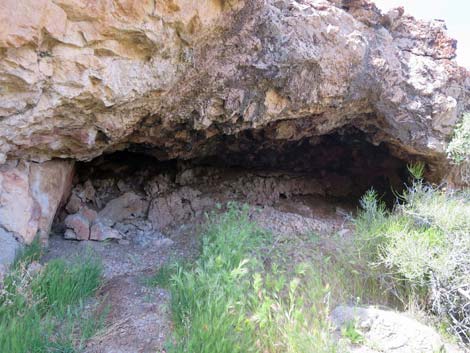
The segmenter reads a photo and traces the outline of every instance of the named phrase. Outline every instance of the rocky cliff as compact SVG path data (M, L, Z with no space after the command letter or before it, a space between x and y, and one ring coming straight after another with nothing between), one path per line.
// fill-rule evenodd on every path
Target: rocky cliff
M268 146L281 150L286 143L308 139L314 145L317 137L350 127L362 131L371 144L385 144L394 156L405 160L420 159L428 162L428 175L438 180L446 171L445 146L456 120L470 105L470 79L467 71L454 62L456 42L447 37L443 21L421 22L408 15L400 7L384 15L368 0L148 0L3 0L0 4L0 164L0 224L3 230L28 242L36 231L47 232L52 217L70 183L71 163L57 160L89 160L104 153L125 149L145 151L161 160L203 158L228 150L251 153ZM48 217L25 232L23 225L13 227L10 222L20 212L11 207L16 197L29 197L35 179L29 168L50 168L50 164L40 164L53 158L61 171L59 179L46 177L45 181L58 184L48 189L59 193L51 203L44 194L31 197L28 205L20 209L32 209L19 223Z

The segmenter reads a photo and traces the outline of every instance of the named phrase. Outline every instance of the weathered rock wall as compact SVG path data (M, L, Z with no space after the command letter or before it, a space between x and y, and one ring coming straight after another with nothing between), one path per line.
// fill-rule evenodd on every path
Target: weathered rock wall
M443 22L419 22L398 9L383 16L374 5L364 0L345 1L307 0L300 1L220 0L188 1L184 0L148 1L120 0L82 1L76 0L5 0L0 5L0 160L19 158L42 161L54 158L90 159L106 151L122 149L131 144L146 144L161 158L186 158L211 153L214 139L226 135L235 135L241 130L271 127L273 141L297 139L304 135L322 135L344 125L355 125L368 132L371 140L391 144L398 153L418 154L431 161L443 159L446 140L458 116L468 104L468 74L452 60L455 56L455 42L446 36ZM292 122L300 118L304 121L300 127Z
M144 150L162 160L200 158L217 154L219 150L244 151L241 143L251 139L249 149L265 148L328 134L346 126L362 130L368 140L375 144L386 143L394 155L404 158L419 158L428 162L430 174L439 179L446 171L445 150L446 142L459 115L469 107L469 74L454 62L456 42L446 36L444 23L418 21L397 9L384 15L367 0L164 0L160 1L118 0L5 0L0 2L0 165L0 226L28 243L38 231L46 233L58 204L70 182L71 162L57 159L89 160L103 153L127 148Z

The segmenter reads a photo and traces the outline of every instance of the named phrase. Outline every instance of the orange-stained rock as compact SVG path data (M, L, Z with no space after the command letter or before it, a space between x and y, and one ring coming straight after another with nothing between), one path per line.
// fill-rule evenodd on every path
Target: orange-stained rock
M47 160L59 157L87 160L103 153L141 144L156 150L161 159L202 157L217 150L216 142L224 136L236 138L244 130L274 129L278 134L266 135L271 145L329 133L345 126L354 126L366 132L372 143L388 143L395 155L416 157L433 164L436 174L445 170L445 151L447 140L459 115L470 106L470 81L467 71L454 63L456 42L448 37L443 21L424 22L411 17L406 8L398 8L384 14L369 0L256 1L252 0L164 0L2 0L0 7L0 164L8 159Z
M60 204L64 203L72 186L73 166L72 161L58 161L54 160L42 163L24 162L10 162L0 166L0 227L9 232L22 241L27 244L31 243L35 236L39 235L42 239L47 239L54 216Z
M65 219L65 226L67 227L66 236L66 238L71 239L84 240L88 240L90 236L90 222L84 215L77 213L78 214L68 215ZM67 231L71 230L73 232L67 232ZM74 237L71 235L74 234Z

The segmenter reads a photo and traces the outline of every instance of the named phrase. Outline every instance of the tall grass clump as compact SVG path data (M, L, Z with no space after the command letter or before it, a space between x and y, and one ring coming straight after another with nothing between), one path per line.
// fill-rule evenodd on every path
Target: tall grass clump
M446 191L426 184L417 173L412 184L399 196L399 201L391 212L386 210L372 190L362 198L362 210L355 219L357 244L359 256L366 258L371 267L377 269L376 273L381 273L389 284L388 289L404 302L411 299L417 304L439 316L443 320L447 322L452 332L466 342L470 342L470 256L470 199L468 193Z
M300 265L291 273L273 263L267 264L267 259L271 257L272 237L250 221L247 208L230 204L226 213L212 216L202 240L201 256L192 266L184 265L175 265L169 283L172 298L172 309L175 326L175 339L168 351L175 352L223 353L276 352L303 353L316 352L335 352L336 348L330 339L325 300L328 290L310 265Z
M90 316L85 317L82 309L84 300L88 297L92 296L99 287L101 282L101 265L90 257L66 264L63 260L53 260L41 268L29 265L40 257L41 247L34 243L31 247L21 252L10 273L5 277L3 285L0 289L0 346L2 352L27 353L66 352L77 352L82 348L84 341L92 336L89 321L98 322L99 318Z

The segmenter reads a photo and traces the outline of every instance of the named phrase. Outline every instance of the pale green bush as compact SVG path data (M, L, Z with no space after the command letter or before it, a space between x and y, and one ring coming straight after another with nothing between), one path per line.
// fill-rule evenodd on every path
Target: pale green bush
M465 113L462 118L461 122L457 125L452 139L448 146L447 150L449 158L457 164L461 164L470 160L470 113Z
M372 266L380 266L380 272L389 274L388 281L392 282L391 289L403 288L402 284L406 285L423 307L431 311L447 322L453 333L466 343L470 342L470 256L470 199L467 192L448 192L434 188L420 180L416 180L401 196L401 202L391 211L387 211L377 200L377 195L371 191L363 197L362 205L363 209L356 219L358 249L367 254L367 259ZM403 292L395 291L396 295L402 296Z

